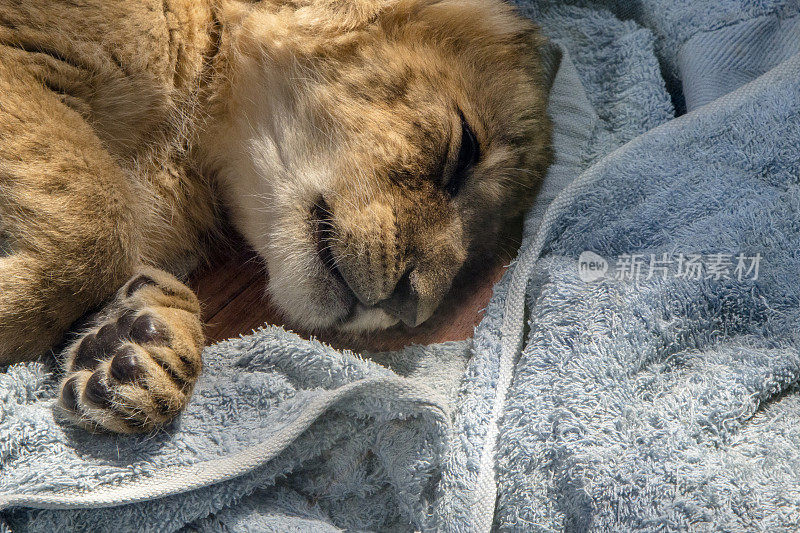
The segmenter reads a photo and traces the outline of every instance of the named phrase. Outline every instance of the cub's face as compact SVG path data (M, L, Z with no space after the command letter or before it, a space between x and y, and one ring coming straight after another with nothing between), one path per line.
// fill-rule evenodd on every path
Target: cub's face
M270 296L293 324L312 329L369 330L389 327L400 322L414 327L431 316L463 267L492 248L505 224L530 204L534 189L550 162L550 126L545 114L546 92L537 48L541 41L530 25L497 0L311 0L233 3L224 14L218 102L219 118L209 152L222 180L235 224L268 263Z

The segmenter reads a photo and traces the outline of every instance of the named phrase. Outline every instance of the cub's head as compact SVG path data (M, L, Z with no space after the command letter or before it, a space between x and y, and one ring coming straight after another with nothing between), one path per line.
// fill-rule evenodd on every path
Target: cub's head
M266 0L262 2L229 2L220 9L222 28L206 156L220 176L233 221L268 264L270 296L291 322L307 328L359 331L389 327L399 322L414 326L430 318L460 270L494 246L505 223L530 205L535 187L550 163L550 126L545 113L546 91L538 49L542 41L532 26L499 0Z

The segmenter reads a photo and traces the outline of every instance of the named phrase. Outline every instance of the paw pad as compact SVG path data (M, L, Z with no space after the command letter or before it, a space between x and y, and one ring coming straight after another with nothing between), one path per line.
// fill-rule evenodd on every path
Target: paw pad
M94 372L87 381L84 393L87 399L98 406L105 407L111 406L113 396L104 382L103 375L101 372Z
M129 309L123 312L121 316L117 320L117 328L122 332L127 335L130 331L131 325L135 321L136 317L136 311Z
M131 340L137 343L143 344L147 343L156 344L164 344L167 340L164 332L158 326L153 318L146 314L139 317L132 323L129 335Z
M96 340L99 345L102 346L105 351L112 349L118 345L122 341L123 332L113 323L109 323L100 328L96 335Z
M76 351L72 366L72 370L89 369L95 368L99 362L104 358L104 350L98 341L96 336L89 334L80 343Z
M75 355L71 366L71 370L93 369L102 361L113 355L114 353L124 341L130 340L136 343L161 345L166 344L167 336L152 316L145 314L137 317L135 311L127 310L116 321L104 325L94 334L88 334L83 338L75 351Z
M76 411L78 407L77 382L77 377L72 376L63 386L61 394L61 403L67 410Z
M113 358L110 365L110 373L113 378L122 383L127 383L135 381L145 374L138 362L134 348L130 346L124 346Z

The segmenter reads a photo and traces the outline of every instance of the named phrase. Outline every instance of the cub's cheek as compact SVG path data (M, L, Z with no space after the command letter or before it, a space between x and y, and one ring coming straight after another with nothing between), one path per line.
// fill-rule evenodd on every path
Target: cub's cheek
M270 300L280 311L289 326L304 330L326 329L332 327L349 315L352 303L343 293L320 275L315 275L317 265L312 262L303 262L302 258L288 256L276 262L273 268L268 265L269 282L267 291Z

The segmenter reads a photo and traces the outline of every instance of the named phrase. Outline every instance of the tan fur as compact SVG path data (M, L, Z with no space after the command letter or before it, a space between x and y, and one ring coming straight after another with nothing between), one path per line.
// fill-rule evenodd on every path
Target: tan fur
M12 253L0 258L0 365L42 353L57 343L75 320L92 308L104 306L66 349L62 400L69 415L87 428L127 432L147 430L168 420L185 405L197 375L202 344L196 298L173 277L154 267L177 272L203 253L205 244L215 239L226 208L233 223L268 263L270 295L291 322L310 328L358 331L424 321L435 310L456 276L493 247L503 226L526 208L551 158L538 33L498 0L112 0L87 0L80 2L0 0L0 238L9 242ZM462 127L460 112L474 132L481 152L456 195L447 192L458 158ZM145 316L151 328L145 336L128 333L131 320ZM135 379L118 379L124 356L138 364Z

